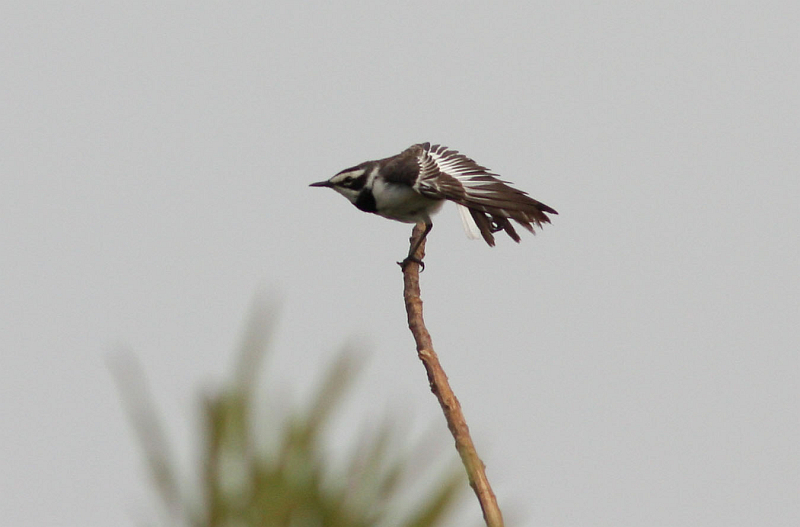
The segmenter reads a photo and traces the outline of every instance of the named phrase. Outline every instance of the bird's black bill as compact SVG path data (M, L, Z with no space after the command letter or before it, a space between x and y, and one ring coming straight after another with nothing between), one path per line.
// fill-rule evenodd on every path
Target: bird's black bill
M328 181L319 181L321 182L316 182L309 185L309 186L314 187L330 187L333 185Z

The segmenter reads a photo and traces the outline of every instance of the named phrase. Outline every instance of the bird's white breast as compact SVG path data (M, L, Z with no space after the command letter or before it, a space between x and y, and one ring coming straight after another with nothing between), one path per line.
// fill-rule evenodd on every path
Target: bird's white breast
M434 200L424 197L409 186L386 182L380 179L375 179L372 191L376 204L377 214L390 219L408 223L413 223L429 219L430 215L438 211L445 200Z

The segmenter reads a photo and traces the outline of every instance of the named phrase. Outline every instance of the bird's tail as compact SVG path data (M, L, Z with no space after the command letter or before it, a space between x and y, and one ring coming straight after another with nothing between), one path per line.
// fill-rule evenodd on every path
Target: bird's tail
M498 202L492 205L472 202L468 208L472 220L481 235L489 246L495 246L494 233L503 230L516 242L520 242L520 238L510 221L512 219L531 232L535 234L534 226L541 228L544 223L550 223L550 219L546 213L558 214L554 209L521 193L518 197L522 197L522 203L505 203L500 207Z
M469 209L465 206L458 204L456 204L466 234L469 239L479 239L481 236L481 231L473 218Z

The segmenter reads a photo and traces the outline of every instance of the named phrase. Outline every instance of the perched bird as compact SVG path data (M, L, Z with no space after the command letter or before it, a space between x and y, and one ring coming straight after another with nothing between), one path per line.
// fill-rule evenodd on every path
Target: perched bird
M311 187L329 187L343 195L360 210L405 223L425 222L425 232L400 265L404 267L409 262L423 263L414 257L416 250L432 229L431 215L438 211L446 200L456 203L468 238L482 237L490 247L495 245L493 233L503 230L517 243L520 238L509 220L513 220L533 233L535 227L551 221L546 213L558 214L554 209L530 197L525 192L512 187L484 167L457 151L441 145L432 145L427 142L414 145L395 156L373 161L367 161L341 171L328 180L312 183Z

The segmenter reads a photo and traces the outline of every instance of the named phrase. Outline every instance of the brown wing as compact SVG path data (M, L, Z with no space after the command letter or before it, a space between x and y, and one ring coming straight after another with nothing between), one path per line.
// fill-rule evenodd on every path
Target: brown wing
M468 208L471 216L486 242L491 246L495 245L493 233L503 229L516 243L521 240L509 220L512 219L534 233L534 225L541 228L542 224L551 222L546 213L557 214L555 210L529 196L525 192L512 187L475 161L456 151L441 145L432 145L425 143L411 147L416 151L420 174L414 188L423 195L436 199L448 199Z

